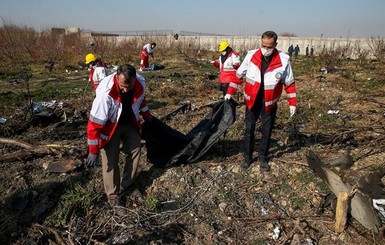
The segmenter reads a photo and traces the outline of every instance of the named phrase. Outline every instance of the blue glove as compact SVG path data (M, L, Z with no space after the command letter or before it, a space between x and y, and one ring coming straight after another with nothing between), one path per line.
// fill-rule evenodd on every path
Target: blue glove
M95 166L96 163L98 159L98 154L94 154L90 153L89 154L86 161L86 166L90 168Z

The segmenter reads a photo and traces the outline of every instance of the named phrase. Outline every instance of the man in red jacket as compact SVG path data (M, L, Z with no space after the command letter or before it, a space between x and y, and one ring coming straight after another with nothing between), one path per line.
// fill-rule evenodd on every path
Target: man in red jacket
M245 77L244 96L246 106L245 119L244 150L245 161L240 166L247 169L254 160L253 153L255 141L255 133L256 121L260 118L262 126L262 135L259 146L258 162L262 171L269 171L270 167L267 159L271 135L277 111L277 103L284 87L288 100L290 111L290 116L294 116L296 109L296 91L295 82L290 63L290 57L285 53L276 49L278 35L272 31L265 31L261 38L261 47L255 50L249 51L241 65L237 70L237 74L238 78ZM230 99L241 85L241 83L236 83L232 82L229 86L225 99Z
M121 188L127 189L132 185L140 159L141 153L141 116L146 120L151 120L151 115L148 109L145 97L145 80L141 75L137 74L135 68L130 65L123 65L118 67L117 72L110 75L103 79L96 90L96 96L93 102L89 118L87 129L87 133L89 152L86 164L89 167L93 167L96 163L100 152L102 160L102 167L104 187L108 200L111 206L121 205L119 196ZM122 150L125 154L125 165L123 170L122 181L120 177L119 163L120 143L122 143Z
M151 56L153 60L154 58L154 50L156 46L156 44L154 41L153 43L149 43L143 46L141 53L140 71L143 71L149 68L149 56Z

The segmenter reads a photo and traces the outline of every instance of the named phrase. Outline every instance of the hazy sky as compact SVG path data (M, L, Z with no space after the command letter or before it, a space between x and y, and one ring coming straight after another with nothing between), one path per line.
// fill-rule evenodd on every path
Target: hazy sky
M356 37L385 36L385 0L262 0L210 0L102 0L0 0L0 17L8 24L24 25L39 30L47 29L53 27L78 27L95 31L125 31L148 30L171 30L176 33L183 31L237 35L253 35L260 34L267 30L273 30L279 34L286 33L292 33L298 36L308 36L319 37L322 33L324 37Z

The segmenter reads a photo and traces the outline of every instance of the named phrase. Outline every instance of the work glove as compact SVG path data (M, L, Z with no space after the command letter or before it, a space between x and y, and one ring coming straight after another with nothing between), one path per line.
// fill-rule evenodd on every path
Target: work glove
M290 117L292 117L296 112L296 106L289 106L290 113Z
M144 119L146 122L150 122L152 118L151 114L149 117L144 118Z
M224 97L225 100L229 100L233 97L229 94L226 94Z
M143 115L142 117L145 122L150 122L152 118L152 117L151 113L150 115Z
M90 168L95 166L96 163L98 159L98 154L95 154L89 153L86 161L86 166Z

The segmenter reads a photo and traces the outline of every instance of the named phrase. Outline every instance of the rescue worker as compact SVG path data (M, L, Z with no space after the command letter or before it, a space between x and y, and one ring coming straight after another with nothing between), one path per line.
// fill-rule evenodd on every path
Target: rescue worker
M211 62L215 67L219 68L219 73L220 89L225 97L228 88L230 82L239 83L240 79L236 75L236 70L240 65L240 61L239 54L232 49L227 41L221 41L218 47L218 51L221 53L219 59Z
M112 206L121 205L121 200L119 196L121 190L127 190L133 183L134 178L136 174L141 155L141 117L147 121L151 120L151 114L148 108L145 96L145 86L146 82L143 76L139 75L132 65L122 65L117 68L117 72L105 77L101 82L96 92L96 96L93 102L88 122L87 131L89 154L86 163L87 167L92 167L96 164L99 153L101 156L104 188L110 205ZM125 154L124 167L122 177L120 177L119 162L120 144L122 141L122 150Z
M90 53L86 55L85 60L85 64L87 65L90 72L89 77L89 82L91 82L94 90L99 86L100 81L108 75L108 69L107 71L106 66L100 59L99 61L93 53Z
M314 46L312 46L310 50L310 56L314 56Z
M140 71L142 71L149 67L149 56L151 56L154 60L154 55L153 55L155 47L156 47L156 43L154 41L153 43L149 43L143 46L141 53Z
M294 51L294 48L292 44L291 44L288 49L288 53L290 57L291 57Z
M262 171L269 171L270 167L268 163L268 154L271 135L277 111L277 103L284 87L287 94L291 117L296 113L296 88L293 74L290 62L290 58L286 53L276 49L278 35L272 31L265 31L261 38L261 47L255 50L249 51L236 73L239 78L245 76L244 97L246 106L245 119L244 148L244 161L241 165L242 168L248 168L250 164L254 161L253 156L255 137L256 120L260 119L262 126L261 138L258 153L258 162ZM241 83L230 82L225 99L230 99L241 85Z
M297 58L300 51L300 49L298 45L296 45L294 49L294 57Z

